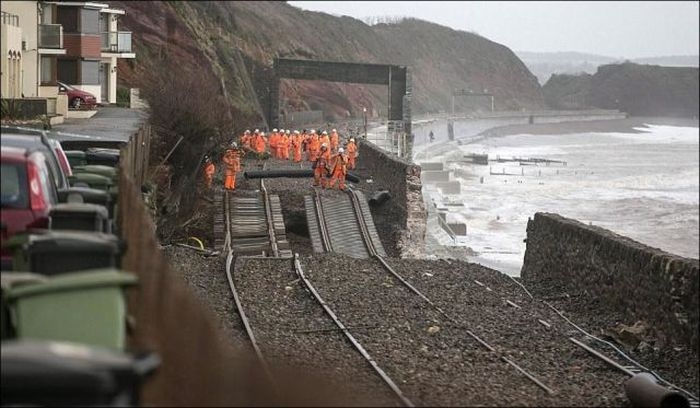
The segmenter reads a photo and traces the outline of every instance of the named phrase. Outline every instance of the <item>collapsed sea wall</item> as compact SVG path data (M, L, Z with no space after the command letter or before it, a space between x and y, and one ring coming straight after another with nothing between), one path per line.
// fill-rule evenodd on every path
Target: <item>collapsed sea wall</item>
M550 213L537 213L528 222L527 229L526 250L521 275L524 282L553 281L571 291L585 292L590 299L595 299L602 308L610 308L618 311L631 320L644 320L667 337L692 346L694 350L698 351L699 291L699 261L674 255L645 245L602 228L583 224L578 221Z
M375 190L388 190L392 198L386 203L381 211L387 217L382 221L392 223L395 230L391 240L396 242L396 248L401 258L417 258L422 257L424 251L427 214L421 192L420 166L388 153L384 150L367 141L362 141L359 150L358 166L365 168L372 176Z

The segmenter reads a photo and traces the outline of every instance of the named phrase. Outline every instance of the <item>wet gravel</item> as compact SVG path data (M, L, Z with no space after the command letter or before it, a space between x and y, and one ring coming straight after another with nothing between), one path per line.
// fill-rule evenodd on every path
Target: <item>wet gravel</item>
M540 302L534 301L516 284L504 274L476 264L457 261L424 261L390 260L390 264L411 283L446 312L468 327L499 351L536 377L556 393L551 399L540 401L536 404L572 406L618 406L628 404L623 387L626 377L590 355L567 339L571 337L582 340L580 333ZM539 321L544 321L549 327Z
M700 395L700 367L698 353L693 351L687 344L676 342L674 338L652 339L647 339L648 347L632 346L616 342L610 335L619 324L631 326L636 322L626 320L619 312L600 306L596 300L583 293L576 293L568 291L555 282L528 281L523 283L535 298L545 300L575 322L578 326L602 339L612 342L629 356L644 366L653 370L665 380L682 388L696 396ZM662 340L666 342L659 344L654 344ZM663 337L661 333L655 335Z
M331 253L301 260L310 278L324 299L347 325L376 326L374 330L357 333L357 338L378 363L395 381L407 396L417 405L440 406L488 405L507 406L560 405L559 400L548 395L469 336L465 328L453 324L382 269L377 261L352 259Z
M306 400L324 405L360 405L397 406L399 401L381 381L379 377L351 344L305 288L294 272L291 260L238 258L235 265L235 281L238 292L257 341L276 378L289 377L289 373L306 374L314 384L315 395Z
M176 246L163 247L163 252L169 260L172 269L180 275L188 284L190 289L196 297L211 313L220 330L221 337L234 346L249 348L249 343L240 320L237 316L235 304L225 272L225 256L206 256L192 249Z

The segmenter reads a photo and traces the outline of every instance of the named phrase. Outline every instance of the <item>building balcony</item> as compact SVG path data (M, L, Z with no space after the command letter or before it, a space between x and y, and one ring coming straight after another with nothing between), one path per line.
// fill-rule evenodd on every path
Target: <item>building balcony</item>
M129 54L133 53L132 48L132 32L122 31L118 31L114 32L102 32L102 40L101 49L102 53L119 54Z
M65 54L63 39L63 27L59 24L39 24L39 28L38 47L41 54Z

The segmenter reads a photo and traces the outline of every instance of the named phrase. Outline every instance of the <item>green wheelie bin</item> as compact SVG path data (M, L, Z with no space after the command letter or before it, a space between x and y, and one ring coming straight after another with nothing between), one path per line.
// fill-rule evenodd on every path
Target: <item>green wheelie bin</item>
M83 184L87 185L90 188L100 189L101 190L108 191L110 187L114 184L111 178L103 176L98 174L83 172L77 172L72 175L67 177L71 186L79 186ZM79 185L76 183L82 183Z
M126 302L124 292L126 288L137 283L136 275L112 268L106 268L69 273L50 277L46 281L11 287L6 293L6 300L15 319L15 331L18 339L36 339L66 341L120 349L124 349L126 334Z

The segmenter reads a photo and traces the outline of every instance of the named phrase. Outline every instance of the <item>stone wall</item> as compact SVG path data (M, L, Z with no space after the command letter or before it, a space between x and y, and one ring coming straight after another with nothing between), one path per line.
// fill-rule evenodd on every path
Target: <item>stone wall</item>
M592 298L596 298L603 307L614 308L632 321L643 320L676 341L690 345L698 351L699 289L699 260L684 258L653 248L599 227L585 225L577 221L548 213L537 213L527 224L527 244L521 276L525 282L553 280L572 291L584 291Z
M357 164L367 169L372 176L376 190L387 189L393 198L385 205L390 206L386 211L392 214L392 218L397 225L397 236L395 237L399 254L403 258L417 258L423 255L425 239L427 214L421 192L421 168L417 165L387 153L373 144L365 141L361 141L360 154Z

